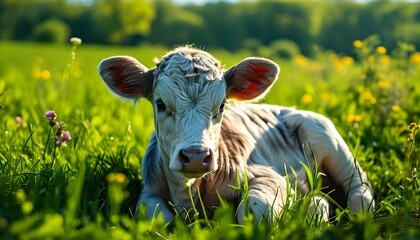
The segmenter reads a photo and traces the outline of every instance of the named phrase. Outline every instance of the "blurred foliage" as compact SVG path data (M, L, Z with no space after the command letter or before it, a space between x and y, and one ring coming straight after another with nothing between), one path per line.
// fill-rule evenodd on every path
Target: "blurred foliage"
M33 40L41 42L50 42L65 43L69 38L70 30L68 26L63 22L60 20L53 19L49 19L37 25L34 29L32 36Z
M286 59L292 59L301 53L301 51L298 45L292 41L285 39L281 39L272 42L269 47L269 50L271 50L273 55L272 57L278 57Z
M264 54L268 57L277 54L285 54L284 49L279 52L269 50L280 41L288 40L296 44L302 53L307 56L316 54L316 48L326 49L343 54L354 56L351 44L354 39L363 39L376 33L383 37L383 45L390 50L396 48L399 40L410 43L420 49L420 2L373 1L368 3L359 3L352 1L258 1L230 3L222 1L209 3L202 5L178 5L170 1L99 0L91 1L53 0L0 0L0 39L25 40L35 39L47 20L54 19L63 23L69 27L71 36L81 37L87 43L138 45L146 42L165 45L171 47L184 44L194 44L200 47L223 48L230 51L237 51L246 47L258 45L251 54Z
M87 19L81 23L84 24L91 24L88 30L92 30L90 39L102 39L98 42L111 43L122 43L130 38L130 37L142 34L145 35L150 32L150 24L155 15L154 8L151 4L143 0L103 0L101 1L95 1L87 10Z

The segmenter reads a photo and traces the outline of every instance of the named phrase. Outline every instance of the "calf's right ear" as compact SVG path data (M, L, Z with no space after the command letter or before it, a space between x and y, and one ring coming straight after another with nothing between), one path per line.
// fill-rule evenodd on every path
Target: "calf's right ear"
M150 100L152 95L153 77L153 68L151 71L134 58L127 56L115 56L103 60L99 65L98 68L99 73L107 86L114 94L128 100L138 100L142 97L146 98Z

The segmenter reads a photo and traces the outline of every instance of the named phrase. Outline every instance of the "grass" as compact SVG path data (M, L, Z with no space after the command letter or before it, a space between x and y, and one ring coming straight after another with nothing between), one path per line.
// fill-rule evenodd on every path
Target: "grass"
M275 59L282 68L278 82L264 102L317 111L330 117L367 174L374 188L377 206L372 216L365 215L355 216L346 209L341 209L330 223L315 221L307 211L309 195L301 198L291 196L295 201L271 224L263 223L257 226L252 223L252 215L248 215L243 226L234 221L235 208L223 201L211 220L194 218L189 224L178 219L166 226L161 216L148 220L142 207L136 216L133 210L141 188L140 163L153 129L153 116L150 104L143 100L135 106L112 97L97 74L97 64L105 57L127 54L139 59L147 66L153 67L152 59L163 55L167 49L156 46L145 46L130 48L80 45L75 52L75 58L72 57L72 46L26 43L0 42L0 162L0 239L53 239L57 238L98 239L110 238L119 239L252 239L256 238L295 239L420 239L420 207L419 152L417 131L420 114L420 69L419 56L410 45L401 43L395 52L387 53L380 47L380 39L374 36L354 45L358 60L322 51L312 60L300 55L290 61ZM228 68L249 55L246 51L235 54L210 49ZM47 110L55 110L58 116L55 121L66 125L63 129L52 127L44 116ZM69 131L73 139L59 146L53 143L58 131ZM241 187L238 182L237 191L246 191L246 185ZM314 174L314 187L319 176Z

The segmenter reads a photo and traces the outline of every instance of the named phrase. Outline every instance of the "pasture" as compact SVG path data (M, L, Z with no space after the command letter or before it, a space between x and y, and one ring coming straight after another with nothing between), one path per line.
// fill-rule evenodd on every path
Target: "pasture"
M0 239L86 239L145 239L256 239L420 239L420 189L419 170L420 150L416 133L420 117L420 54L409 45L401 43L392 53L382 47L378 37L353 42L356 57L340 56L328 51L319 51L313 60L300 55L290 60L274 59L282 68L276 84L263 102L316 111L329 117L348 144L353 154L367 173L375 192L376 208L373 215L354 216L346 209L337 210L337 217L328 223L318 222L307 213L308 196L299 197L291 207L287 209L271 224L253 225L252 216L241 226L234 221L235 208L227 203L219 207L213 219L197 219L188 223L177 220L165 226L162 218L148 220L142 210L134 214L135 205L141 188L140 163L153 129L153 117L151 105L144 99L136 104L122 101L111 95L97 73L97 65L104 58L115 55L130 55L139 59L148 67L153 67L153 58L162 56L168 49L159 46L119 47L84 45L64 45L0 42ZM228 68L251 54L245 50L236 53L207 49ZM60 127L51 126L45 115L48 110L55 110ZM57 145L55 141L65 130L71 134L71 140ZM247 191L245 184L235 186L238 191ZM320 179L316 172L311 178L315 182ZM313 192L321 190L315 186Z

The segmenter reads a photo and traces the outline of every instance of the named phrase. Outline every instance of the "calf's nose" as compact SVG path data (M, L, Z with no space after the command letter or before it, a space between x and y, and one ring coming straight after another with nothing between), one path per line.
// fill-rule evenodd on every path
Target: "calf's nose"
M181 171L190 172L207 172L209 169L212 162L213 161L211 152L209 148L195 147L190 147L188 148L182 149L180 155L180 160L183 166L183 170Z

